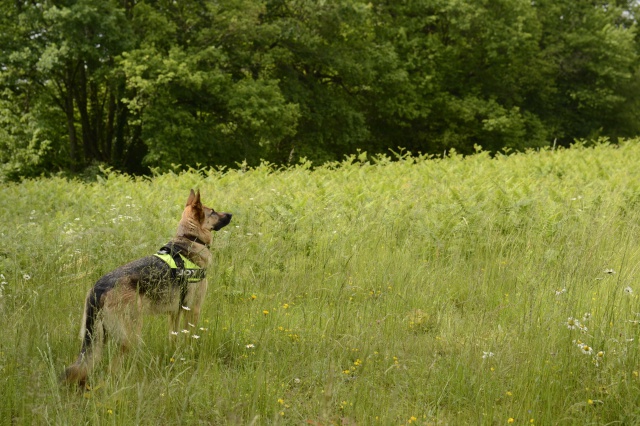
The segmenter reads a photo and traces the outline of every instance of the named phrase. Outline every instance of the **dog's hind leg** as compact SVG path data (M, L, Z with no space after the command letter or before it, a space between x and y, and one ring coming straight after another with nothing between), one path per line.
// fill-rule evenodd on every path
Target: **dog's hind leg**
M105 331L116 347L114 353L109 358L108 368L109 378L119 377L126 354L136 347L141 342L141 334L143 322L143 317L142 300L136 289L131 287L128 283L119 282L117 287L111 292L105 296L103 312L103 320Z
M104 331L101 319L102 292L95 286L87 295L83 317L82 334L83 341L80 353L76 361L65 370L61 378L62 381L71 384L75 383L84 388L90 371L99 360L101 356L103 344Z
M139 344L141 337L142 325L143 323L142 300L136 289L126 285L122 285L106 296L105 295L103 320L106 331L119 347L119 353L112 363L112 369L117 369L121 362L123 355Z

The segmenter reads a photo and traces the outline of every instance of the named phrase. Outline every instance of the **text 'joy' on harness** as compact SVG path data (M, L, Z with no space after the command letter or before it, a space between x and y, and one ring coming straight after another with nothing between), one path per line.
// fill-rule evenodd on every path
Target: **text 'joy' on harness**
M206 270L201 268L196 264L191 261L180 252L185 250L171 242L164 246L154 255L164 261L170 267L171 279L179 282L181 285L180 305L184 306L187 293L187 287L188 283L196 283L206 278Z

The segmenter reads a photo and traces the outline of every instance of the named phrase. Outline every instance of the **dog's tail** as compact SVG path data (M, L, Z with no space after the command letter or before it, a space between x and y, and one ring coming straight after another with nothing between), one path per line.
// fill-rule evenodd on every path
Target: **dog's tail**
M88 376L93 367L99 360L101 355L105 331L99 318L103 292L96 288L92 288L87 295L83 317L81 335L83 340L81 350L77 360L64 371L61 380L69 384L77 384L84 387Z

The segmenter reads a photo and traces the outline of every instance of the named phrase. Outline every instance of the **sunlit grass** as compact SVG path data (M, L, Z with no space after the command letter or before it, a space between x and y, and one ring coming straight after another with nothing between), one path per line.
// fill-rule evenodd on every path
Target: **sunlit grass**
M638 281L640 254L637 207L640 201L640 146L631 141L619 148L604 145L491 158L485 153L466 158L351 161L310 171L306 165L280 170L266 166L246 171L206 171L133 179L113 174L89 184L59 179L35 180L4 186L0 195L0 322L0 424L202 424L508 424L602 424L614 421L631 424L639 421L640 383ZM57 386L57 376L79 351L78 332L84 294L99 276L128 261L154 252L173 235L188 189L199 188L207 205L234 213L233 223L215 236L209 290L201 323L181 336L178 350L170 344L166 318L148 317L144 329L144 343L113 372L105 361L93 374L90 391L79 393ZM106 359L118 350L108 345Z

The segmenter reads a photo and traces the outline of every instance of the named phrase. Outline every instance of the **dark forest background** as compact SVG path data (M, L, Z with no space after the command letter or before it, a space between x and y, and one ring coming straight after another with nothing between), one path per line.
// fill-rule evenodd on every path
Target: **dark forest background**
M495 152L569 144L576 139L619 138L640 135L639 37L637 30L638 5L633 1L539 0L125 0L0 0L0 181L57 172L80 173L100 165L135 174L178 167L256 165L263 159L276 164L296 163L303 157L317 164L340 159L359 150L376 153L403 148L414 153L474 152L478 147Z

